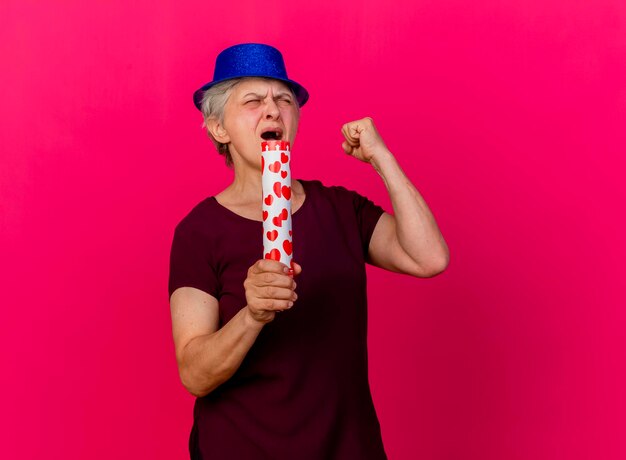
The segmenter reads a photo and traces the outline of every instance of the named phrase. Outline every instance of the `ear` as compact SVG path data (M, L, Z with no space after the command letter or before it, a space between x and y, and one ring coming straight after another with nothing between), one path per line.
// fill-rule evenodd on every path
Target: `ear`
M226 144L230 142L230 138L228 134L221 123L217 119L213 118L209 118L206 122L207 129L211 135L216 141L221 143Z

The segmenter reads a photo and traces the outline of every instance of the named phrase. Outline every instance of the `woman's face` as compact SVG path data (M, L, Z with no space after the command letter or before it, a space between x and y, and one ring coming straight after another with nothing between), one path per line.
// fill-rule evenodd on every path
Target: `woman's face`
M261 78L245 78L233 88L225 107L223 127L228 136L233 157L239 154L242 160L251 164L260 169L261 160L261 142L272 139L286 140L293 144L298 127L299 115L297 103L288 86L281 81Z

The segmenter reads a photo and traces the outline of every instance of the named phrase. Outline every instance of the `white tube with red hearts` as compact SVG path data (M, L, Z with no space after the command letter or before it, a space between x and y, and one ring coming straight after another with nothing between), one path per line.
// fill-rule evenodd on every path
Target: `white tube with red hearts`
M261 160L262 166L262 178L263 200L262 206L263 214L263 258L275 260L285 264L293 270L292 262L293 250L291 200L290 142L272 140L261 143L262 156Z

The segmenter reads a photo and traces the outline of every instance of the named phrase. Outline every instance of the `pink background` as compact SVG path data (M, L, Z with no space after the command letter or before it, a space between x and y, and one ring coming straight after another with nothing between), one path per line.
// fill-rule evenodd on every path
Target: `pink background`
M201 117L192 104L192 91L212 77L214 57L223 48L238 42L263 41L281 48L291 76L311 91L311 101L304 107L292 167L295 176L353 188L392 211L384 185L372 168L342 154L341 124L369 115L435 215L452 253L448 271L434 279L416 279L369 267L371 384L389 459L614 459L626 457L625 249L626 5L622 0L419 1L226 2L35 2L3 0L0 6L0 152L0 252L2 272L0 457L4 459L186 459L193 400L180 384L176 368L166 287L170 244L174 226L198 201L225 188L231 176L201 129Z

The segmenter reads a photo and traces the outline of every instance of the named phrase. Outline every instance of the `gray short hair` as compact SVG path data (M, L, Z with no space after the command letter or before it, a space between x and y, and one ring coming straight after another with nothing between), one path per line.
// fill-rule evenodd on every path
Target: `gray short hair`
M210 118L214 118L223 124L224 120L224 109L230 95L234 87L246 77L227 80L216 84L204 92L201 103L201 109L204 120L202 126L206 131L211 140L216 147L219 154L225 156L225 162L228 167L232 167L233 163L232 157L230 153L228 144L221 143L216 140L209 131L207 122ZM299 105L297 102L296 94L291 86L287 85L293 95L293 99L296 104L299 113Z
M211 118L215 118L222 124L224 120L224 108L232 90L241 80L241 78L237 78L221 82L213 86L204 92L201 104L201 109L204 119L202 127L206 129L209 137L216 147L219 154L224 156L227 167L232 167L233 162L229 149L228 144L221 143L214 139L208 128L207 121Z

